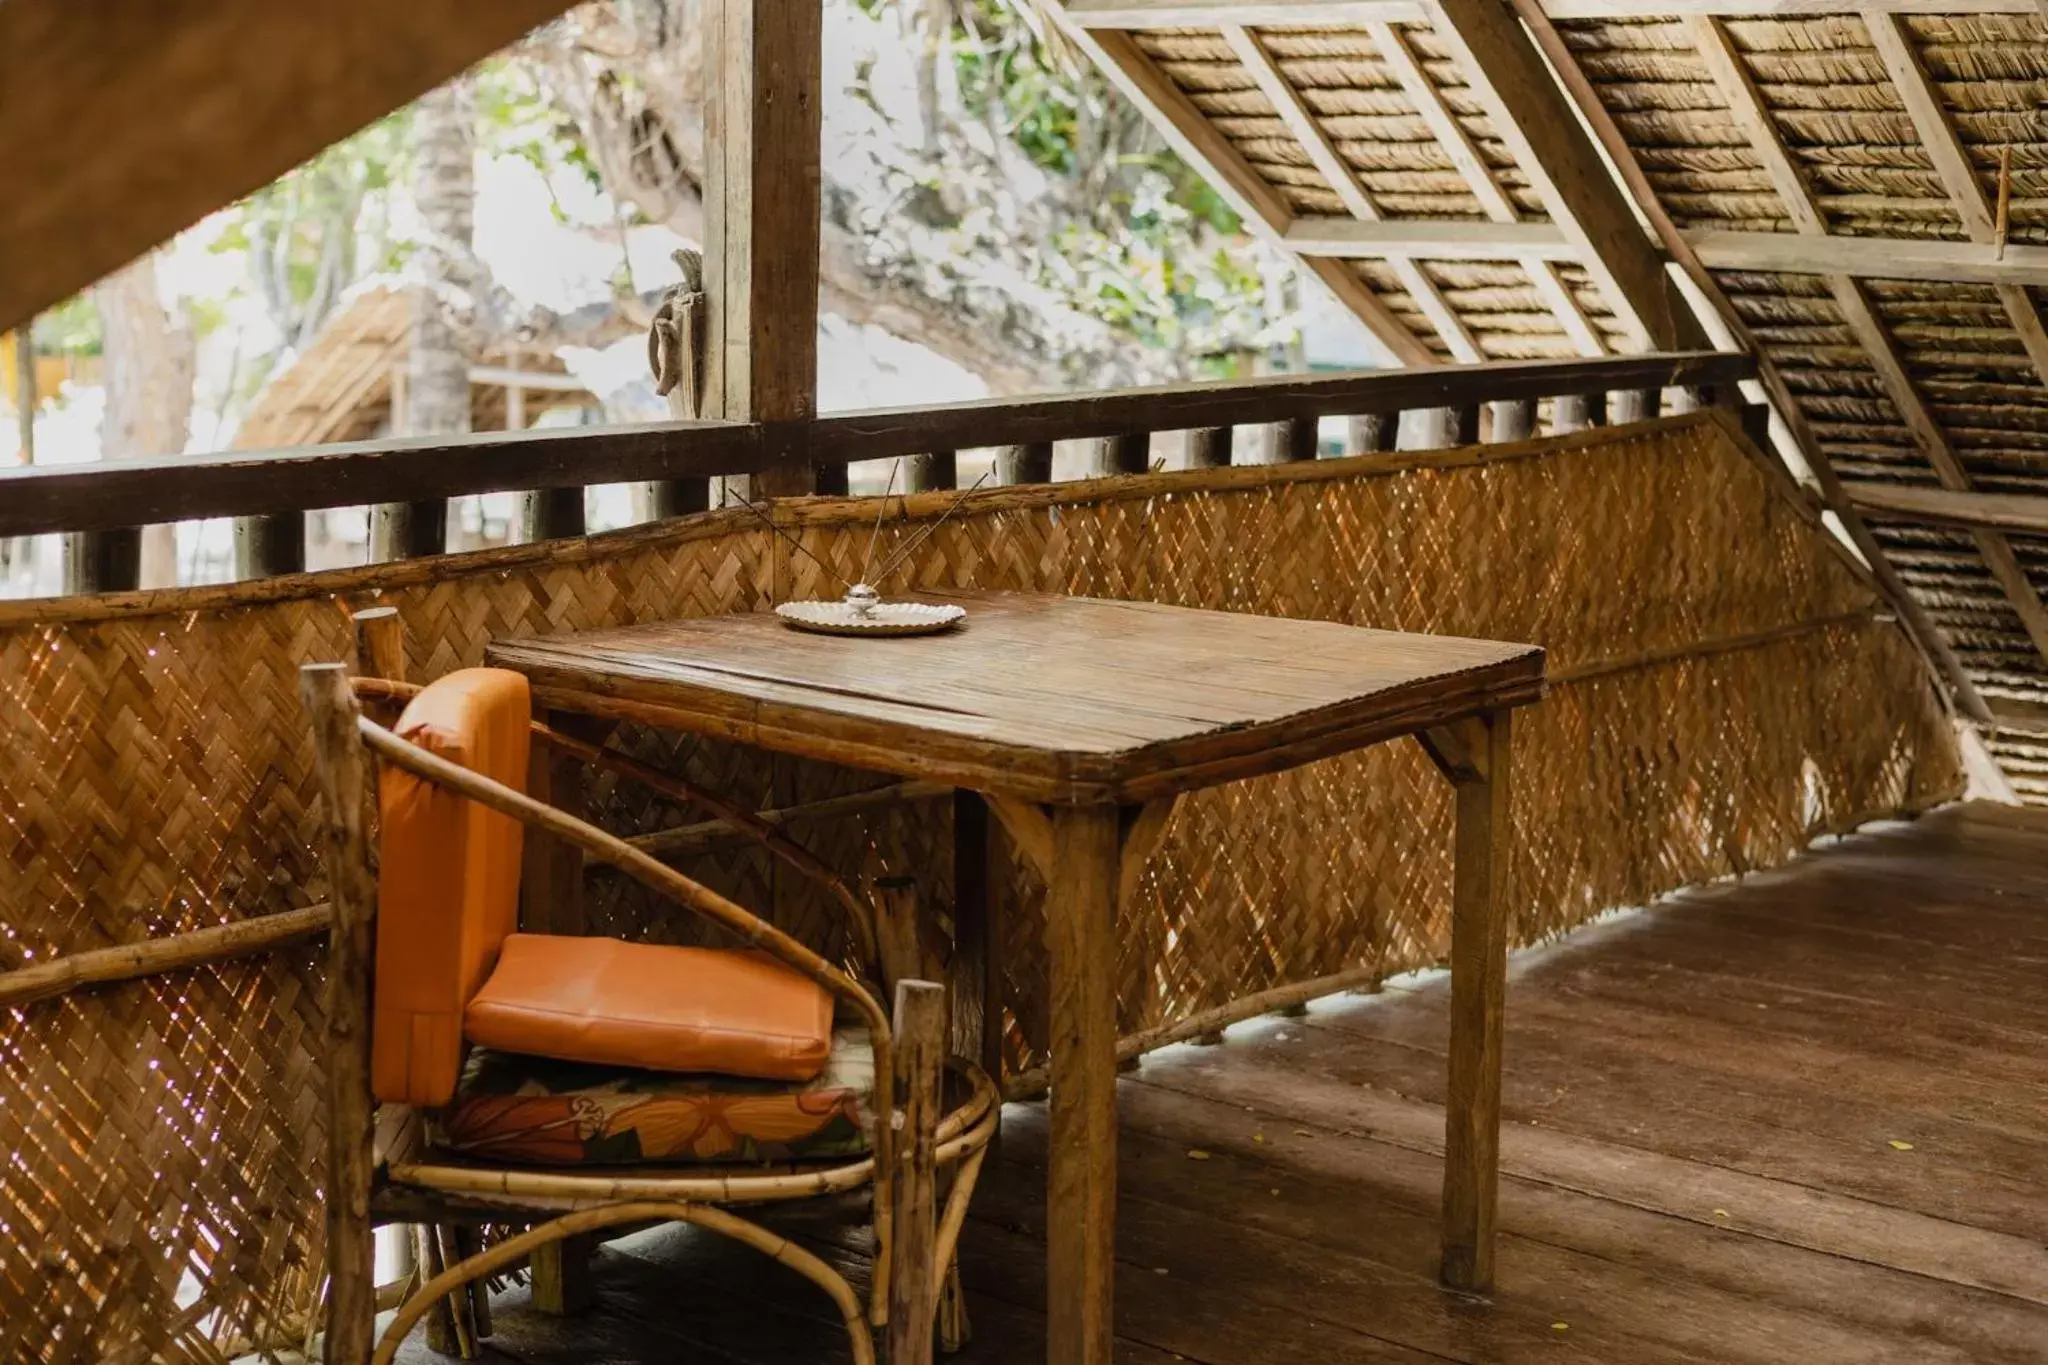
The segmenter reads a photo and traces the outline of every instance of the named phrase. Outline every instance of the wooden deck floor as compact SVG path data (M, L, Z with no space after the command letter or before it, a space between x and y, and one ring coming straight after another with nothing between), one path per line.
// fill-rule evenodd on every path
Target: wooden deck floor
M2048 1361L2048 813L1976 805L1840 843L1785 870L1687 895L1518 958L1509 997L1499 1290L1485 1303L1448 1294L1434 1283L1446 981L1316 1003L1307 1017L1241 1024L1222 1046L1158 1053L1121 1085L1120 1361L1251 1365L1309 1362L1912 1362ZM683 1231L645 1233L599 1254L599 1309L573 1321L538 1317L518 1289L499 1298L493 1359L527 1362L780 1362L841 1357L823 1300L781 1270ZM1041 1360L1042 1106L1014 1106L963 1246L977 1337L961 1365ZM821 1248L858 1267L857 1251Z

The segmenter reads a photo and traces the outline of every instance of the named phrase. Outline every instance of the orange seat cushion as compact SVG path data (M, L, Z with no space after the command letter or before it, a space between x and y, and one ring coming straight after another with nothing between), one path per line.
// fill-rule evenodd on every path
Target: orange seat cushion
M504 940L495 970L466 1008L465 1033L471 1042L500 1051L669 1072L696 1072L785 1081L807 1081L819 1075L831 1053L833 999L820 984L759 953L627 942L608 938L514 934Z
M497 961L500 944L516 927L523 830L518 822L386 763L379 777L380 852L371 1083L379 1101L431 1106L447 1103L455 1091L463 1056L462 1013ZM454 671L426 687L406 706L395 729L401 738L521 792L526 786L530 715L529 687L523 675L493 668Z

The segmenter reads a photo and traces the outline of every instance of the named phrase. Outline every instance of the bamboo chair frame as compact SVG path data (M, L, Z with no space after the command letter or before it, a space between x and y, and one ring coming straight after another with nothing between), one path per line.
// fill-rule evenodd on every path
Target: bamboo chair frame
M389 1365L406 1334L440 1300L541 1247L592 1229L654 1219L686 1222L728 1236L790 1266L825 1290L840 1310L857 1365L874 1365L873 1327L889 1326L891 1287L909 1268L895 1266L894 1207L898 1176L896 1069L897 1031L885 1009L859 980L751 912L598 827L410 743L355 709L356 696L402 701L422 689L394 679L351 678L342 696L352 725L319 725L316 675L340 665L307 665L303 670L308 708L315 710L316 757L329 800L341 790L333 776L355 756L336 752L326 736L362 746L382 760L576 846L802 973L851 1007L871 1031L875 1073L874 1130L868 1155L856 1161L748 1173L657 1169L629 1177L565 1174L554 1168L409 1160L410 1153L388 1153L384 1183L550 1217L520 1234L449 1266L410 1294L376 1345L371 1365ZM941 1295L1000 1106L993 1083L975 1064L953 1056L944 1062L966 1082L967 1098L948 1112L939 1093L924 1108L937 1119L929 1146L931 1170L906 1172L928 1191L937 1168L958 1167L935 1230L929 1280L905 1301L920 1305L924 1324L897 1324L891 1342L907 1345L913 1360L928 1360L933 1327L929 1311ZM825 1262L767 1229L718 1207L788 1201L843 1193L870 1186L876 1257L866 1322L851 1286ZM866 945L877 941L865 908L816 857L757 818L644 764L534 723L535 738L670 794L712 809L806 873L837 885ZM329 1249L330 1275L372 1278L371 1269ZM330 1302L357 1301L365 1286L334 1286ZM898 1016L905 1014L905 989L941 990L931 983L905 982L898 986ZM944 1056L944 1037L918 1039L934 1057ZM365 887L369 885L366 847L358 847Z

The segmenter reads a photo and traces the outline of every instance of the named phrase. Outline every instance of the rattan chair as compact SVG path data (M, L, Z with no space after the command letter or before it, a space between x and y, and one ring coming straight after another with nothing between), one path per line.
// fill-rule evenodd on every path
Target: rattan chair
M327 819L327 870L336 914L329 974L328 1360L386 1364L411 1329L444 1300L562 1240L604 1229L672 1220L698 1226L757 1249L797 1271L829 1294L843 1319L856 1365L874 1361L874 1328L886 1327L888 1365L930 1360L938 1301L950 1285L954 1250L999 1108L993 1085L971 1062L945 1056L945 991L929 982L897 980L893 1021L867 984L727 899L596 827L528 796L502 769L493 777L404 738L360 713L356 696L416 701L428 691L398 681L348 677L341 665L309 665L301 671ZM438 1108L403 1102L409 1086L373 1048L373 1032L400 1027L372 1004L378 893L365 821L372 787L365 749L381 761L378 785L387 792L396 774L467 800L455 802L472 821L501 818L564 841L674 901L830 995L843 1019L866 1032L874 1082L858 1149L835 1157L572 1166L494 1154L489 1142L453 1143L465 1102ZM528 1225L480 1251L473 1236L438 1274L430 1261L371 1352L376 1296L371 1259L372 1227L387 1223ZM829 1200L872 1222L876 1259L866 1308L843 1277L820 1258L735 1211L796 1200ZM675 780L531 722L520 733L672 791ZM469 1067L498 1055L457 1041ZM872 923L854 929L870 950L878 936ZM734 1081L730 1089L750 1098L760 1084ZM833 1034L835 1065L850 1029ZM716 1092L726 1083L696 1076L693 1081ZM940 1180L951 1182L940 1208Z

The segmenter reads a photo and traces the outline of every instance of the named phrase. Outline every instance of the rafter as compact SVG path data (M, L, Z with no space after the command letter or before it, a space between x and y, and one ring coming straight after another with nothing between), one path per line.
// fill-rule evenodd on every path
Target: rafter
M1089 30L1069 23L1066 30L1075 43L1141 112L1182 159L1202 174L1252 231L1284 247L1284 235L1294 215L1276 192L1244 159L1234 146L1212 127L1183 91L1161 72L1126 33ZM1332 259L1307 259L1308 268L1363 322L1383 364L1435 364L1436 356L1349 266Z
M1972 242L1996 246L1997 230L1992 205L1963 144L1900 19L1896 15L1866 10L1862 14L1874 45ZM2001 283L1993 285L1997 296L2044 385L2048 385L2048 334L2038 307L2023 284Z
M1521 24L1498 0L1431 0L1434 33L1461 66L1496 135L1502 139L1544 203L1548 215L1584 253L1582 261L1637 347L1663 349L1698 344L1702 337L1629 204Z
M1220 33L1317 169L1357 221L1380 222L1384 216L1352 169L1343 158L1265 46L1248 27L1225 24ZM1389 262L1401 285L1441 337L1455 359L1465 364L1482 359L1473 337L1415 258L1396 258Z
M1076 25L1097 29L1213 28L1230 23L1259 27L1291 26L1314 28L1344 27L1374 22L1400 23L1425 22L1429 17L1425 0L1069 0L1068 10ZM1651 18L1665 19L1701 14L1726 17L1839 15L1846 7L1842 0L1542 0L1543 13L1555 20ZM1903 15L2037 14L2042 0L1878 0L1877 5L1857 7Z
M1778 418L1778 442L1783 460L1797 479L1803 467L1841 531L1894 607L1934 674L1948 681L1956 705L1975 721L1990 723L1989 710L1950 645L1902 583L1874 537L1847 498L1834 469L1777 367L1756 341L1738 311L1665 210L1618 125L1562 37L1536 0L1512 0L1517 14L1661 242L1686 275L1719 330L1756 359L1759 383Z
M1763 99L1720 19L1697 15L1687 22L1699 51L1738 126L1743 129L1801 237L1826 239L1827 225L1803 173L1785 145ZM1945 488L1967 492L1971 480L1914 384L1889 331L1871 307L1861 284L1847 273L1825 274L1843 320L1872 364L1887 395ZM2048 664L2048 612L2003 535L1983 530L1972 536L1982 559L2024 627L2040 658Z
M1485 159L1447 106L1441 94L1416 57L1404 34L1390 23L1373 22L1366 25L1369 36L1442 149L1446 152L1491 221L1501 224L1516 224L1521 216ZM1549 260L1533 254L1516 260L1577 350L1586 355L1606 354L1606 347Z

